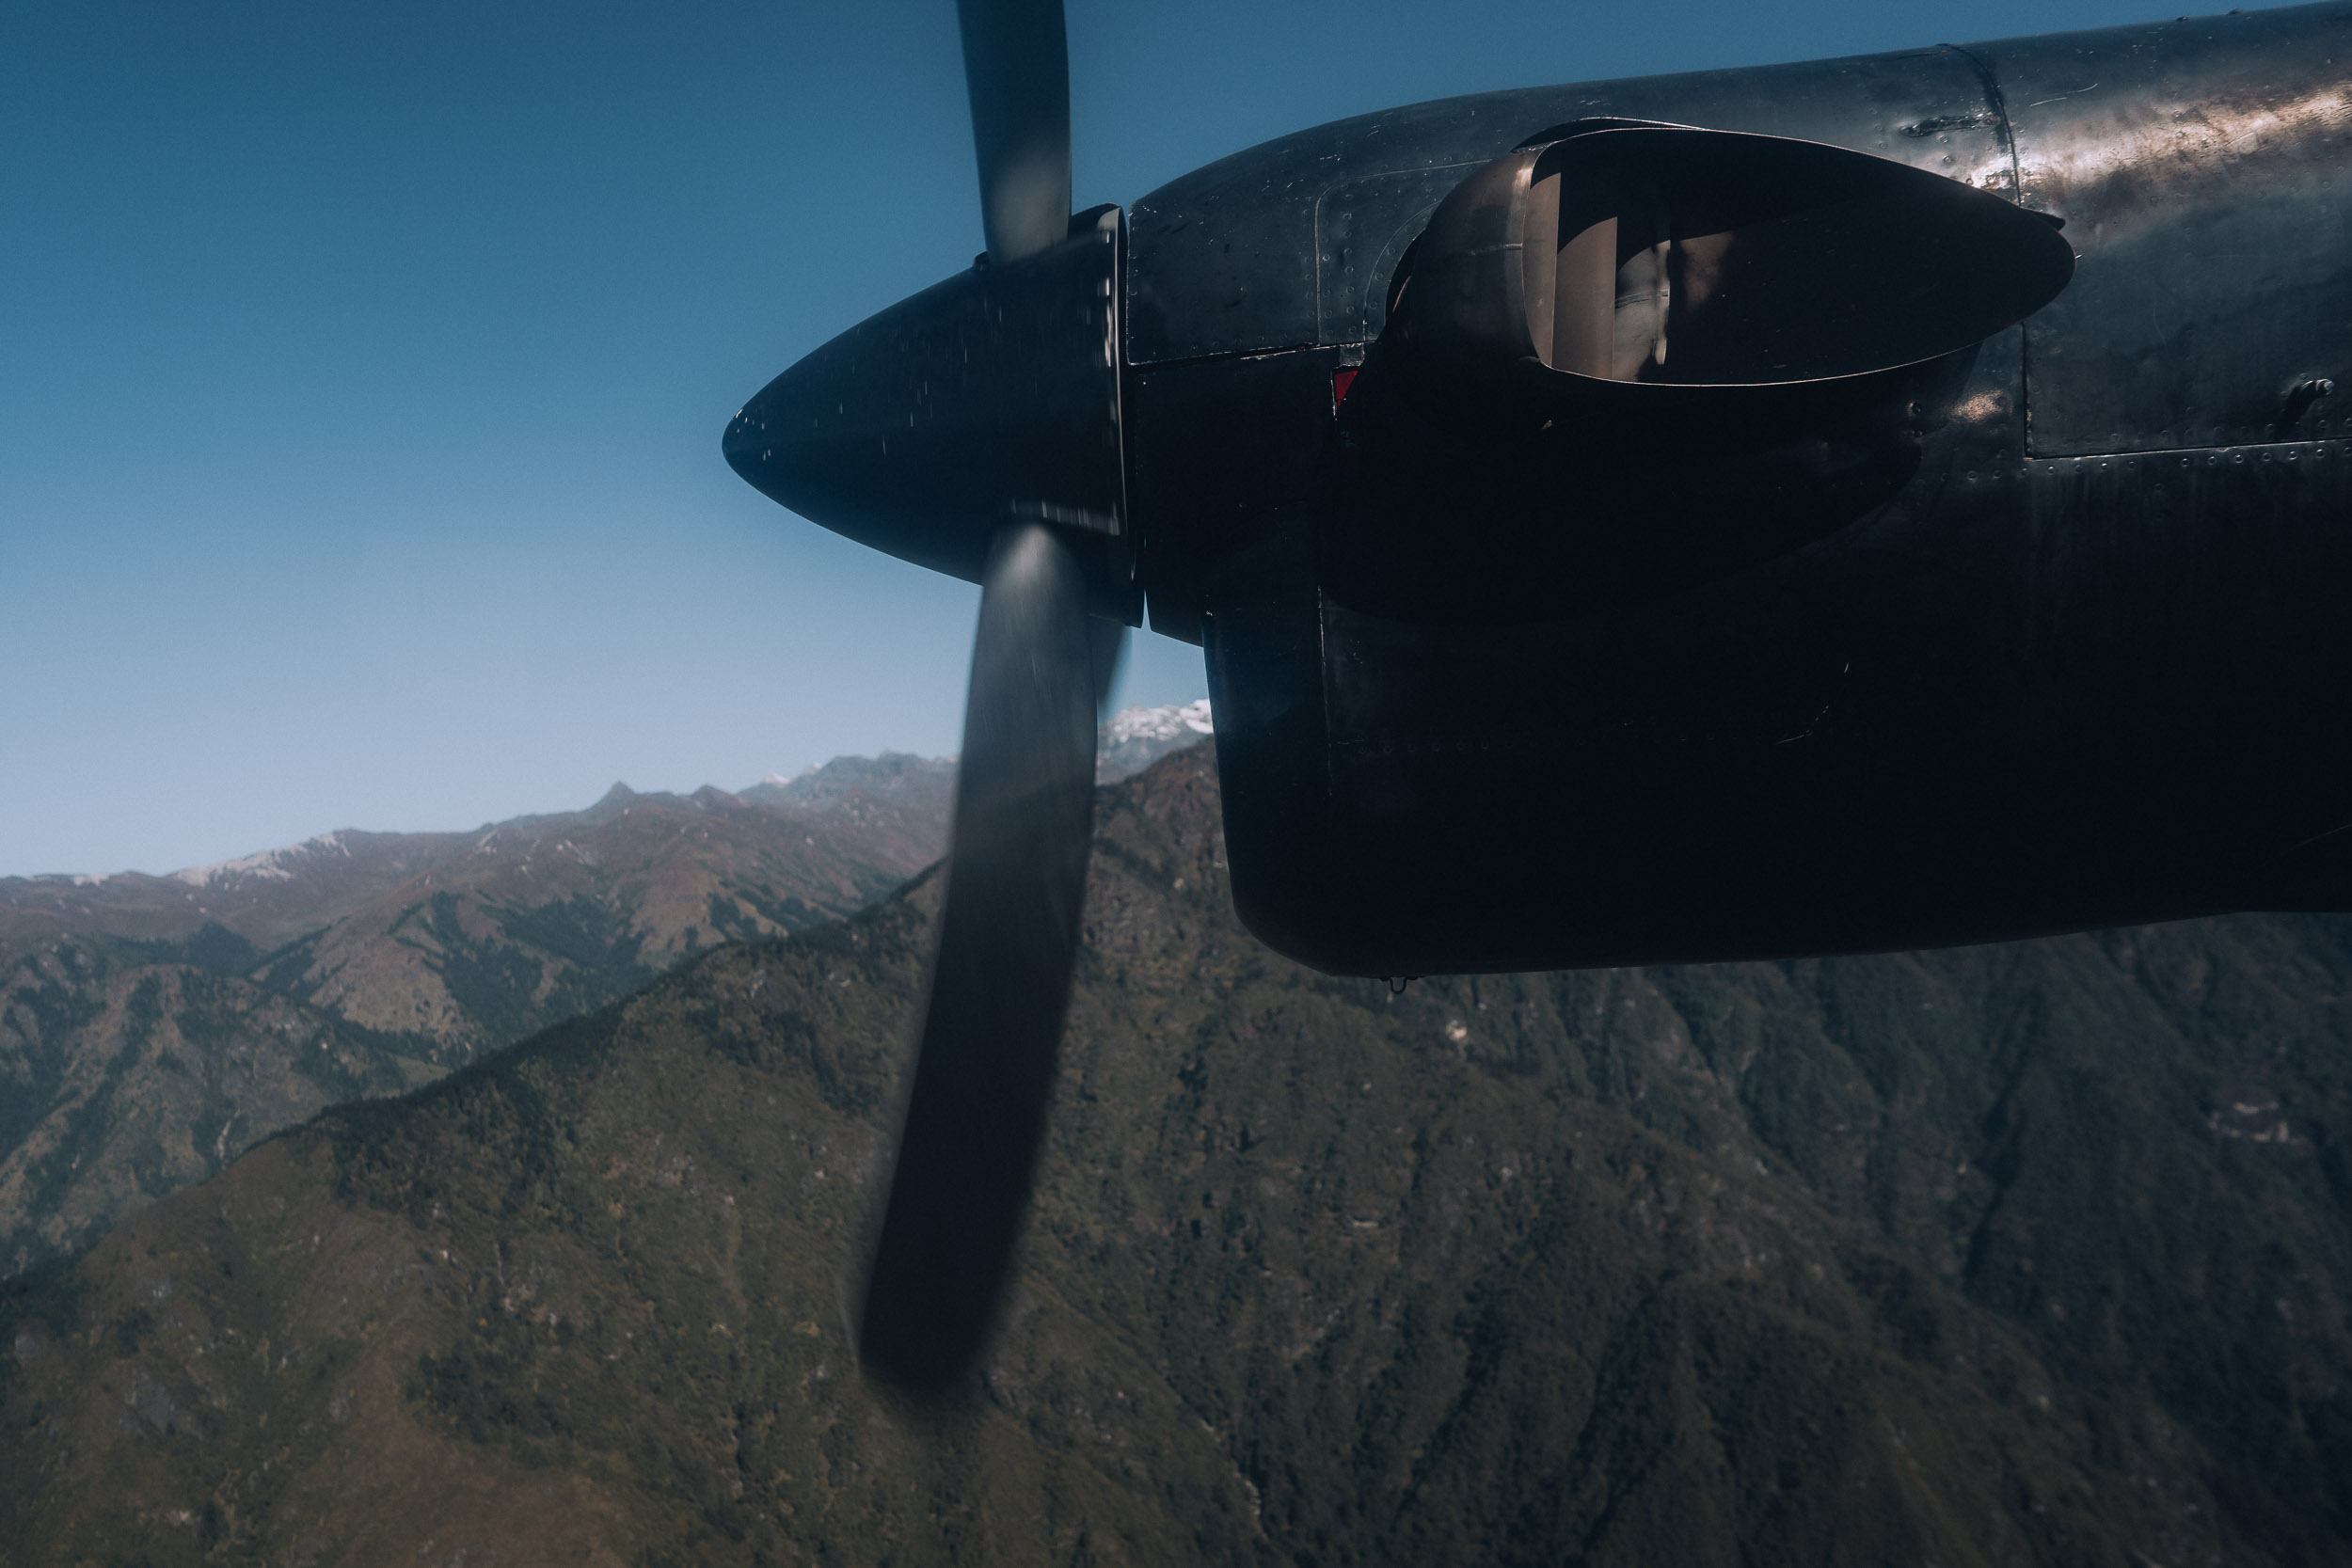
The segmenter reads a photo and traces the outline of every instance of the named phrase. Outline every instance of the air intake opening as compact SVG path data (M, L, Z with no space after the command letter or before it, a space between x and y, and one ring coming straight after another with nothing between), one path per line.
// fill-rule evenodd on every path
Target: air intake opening
M1524 361L1579 383L1758 388L1868 375L1959 352L2016 323L2056 295L2072 276L2073 251L2048 224L2001 197L1907 165L1821 144L1685 127L1602 122L1599 128L1516 150L1470 177L1443 203L1413 247L1386 337L1405 371L1438 384L1497 377Z
M1559 157L1532 170L1522 247L1522 288L1532 341L1543 365L1596 378L1628 381L1661 379L1667 360L1674 250L1671 215L1655 183L1633 171L1604 164L1575 166Z
M1385 328L1336 409L1335 483L1323 520L1325 588L1338 603L1397 619L1490 625L1636 603L1756 565L1841 530L1889 502L1920 468L1926 440L1956 409L1979 345L2050 300L2071 277L2074 253L2048 222L2002 198L1920 168L1823 144L1683 127L1608 121L1559 127L1475 172L1443 200L1399 266Z

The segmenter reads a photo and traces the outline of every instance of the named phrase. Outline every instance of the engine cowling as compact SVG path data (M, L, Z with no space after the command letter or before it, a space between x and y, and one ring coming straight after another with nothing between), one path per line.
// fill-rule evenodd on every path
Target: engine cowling
M1641 600L1776 554L1840 529L1887 500L1917 469L1923 438L1947 419L1979 345L2048 302L2071 278L2074 256L2052 222L1990 192L1866 153L1785 138L1613 119L1549 132L1471 175L1441 203L1391 280L1388 325L1351 391L1335 508L1334 592L1366 609L1415 618L1523 618Z

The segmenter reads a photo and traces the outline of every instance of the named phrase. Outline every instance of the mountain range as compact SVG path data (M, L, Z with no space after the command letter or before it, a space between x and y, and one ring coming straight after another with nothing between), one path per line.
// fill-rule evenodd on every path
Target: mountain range
M683 796L614 787L588 810L518 818L463 832L334 832L229 862L169 873L0 879L0 1275L86 1243L135 1206L213 1173L261 1137L343 1101L401 1091L634 990L682 960L723 942L800 931L866 907L942 856L952 805L954 761L891 753L843 758L735 793L707 787ZM1117 779L1207 732L1206 703L1125 711L1102 727L1102 773Z
M910 1406L859 1375L848 1324L921 1001L936 874L840 920L703 952L628 998L401 1096L332 1109L0 1290L0 1563L1069 1563L2327 1564L2352 1561L2352 919L2255 915L1947 952L1833 960L1418 981L1406 992L1310 974L1258 946L1231 912L1211 754L1198 748L1104 790L1054 1117L1016 1289L982 1378L960 1402Z

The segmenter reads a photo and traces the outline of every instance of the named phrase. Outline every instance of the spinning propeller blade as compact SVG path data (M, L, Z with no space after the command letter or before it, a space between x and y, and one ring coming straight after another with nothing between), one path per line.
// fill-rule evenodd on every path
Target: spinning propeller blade
M916 1391L942 1392L966 1374L984 1344L1010 1262L1042 1133L1074 958L1090 836L1097 714L1124 631L1089 618L1085 568L1054 526L1023 520L999 526L989 548L967 704L946 905L915 1074L860 1328L866 1365ZM961 0L961 16L991 268L1005 268L1064 242L1070 232L1070 157L1066 49L1059 0Z
M1066 34L1060 0L959 0L959 15L979 171L987 253L993 265L1013 261L1064 240L1068 230L1071 197L1071 151Z
M941 1389L961 1376L982 1346L1009 1265L1041 1133L1075 952L1090 832L1096 715L1094 643L1078 562L1045 525L1019 524L1000 531L988 563L971 676L946 907L917 1067L862 1323L862 1354L868 1366L918 1389Z

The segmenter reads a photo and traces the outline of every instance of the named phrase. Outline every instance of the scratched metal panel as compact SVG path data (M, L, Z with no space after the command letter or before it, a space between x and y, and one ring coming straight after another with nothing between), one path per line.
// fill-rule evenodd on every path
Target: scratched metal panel
M2026 324L2028 449L2037 457L2181 449L2342 435L2352 427L2352 8L2333 4L1976 46L2006 98L2026 205L2060 215L2081 261L2069 289ZM2295 386L2322 377L2346 388L2284 421Z
M1381 329L1389 274L1429 212L1466 173L1549 126L1595 116L1649 119L1822 141L1878 154L2010 194L2012 164L1981 72L1961 51L1939 48L1893 55L1518 90L1422 103L1308 130L1212 164L1137 200L1129 211L1129 359L1137 364L1302 346L1362 343Z

